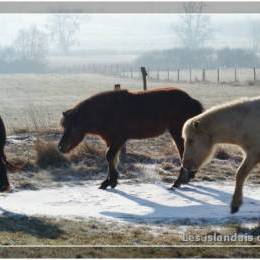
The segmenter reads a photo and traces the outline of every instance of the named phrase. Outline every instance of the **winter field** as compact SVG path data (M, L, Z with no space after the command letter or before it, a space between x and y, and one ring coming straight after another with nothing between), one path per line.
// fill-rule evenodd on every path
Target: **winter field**
M236 146L221 146L212 160L198 174L192 183L179 189L169 189L176 178L180 164L175 146L167 133L157 138L142 140L132 140L128 142L126 158L119 167L121 173L120 182L116 189L104 191L97 188L106 175L105 145L98 137L88 136L82 144L68 155L64 156L57 152L56 145L61 135L59 127L61 112L93 94L106 90L111 90L116 83L130 90L142 89L142 81L124 78L117 78L93 74L57 74L35 75L0 75L1 113L8 129L8 137L6 149L7 157L12 163L18 166L21 170L9 174L13 189L11 193L0 195L0 245L7 246L1 249L1 256L29 256L118 257L129 256L149 257L211 256L218 257L227 256L240 257L244 256L259 257L260 235L259 217L260 207L260 189L259 166L253 170L244 191L244 203L239 213L232 215L228 212L234 187L235 171L241 161L241 153ZM175 84L151 81L147 88L176 86L183 89L202 102L206 108L240 97L260 95L260 84L225 84L201 83L191 84L185 83ZM30 246L42 246L28 249L23 247L9 248L8 246ZM215 245L227 247L220 250L214 248ZM77 246L71 249L69 245ZM47 245L52 247L42 248Z

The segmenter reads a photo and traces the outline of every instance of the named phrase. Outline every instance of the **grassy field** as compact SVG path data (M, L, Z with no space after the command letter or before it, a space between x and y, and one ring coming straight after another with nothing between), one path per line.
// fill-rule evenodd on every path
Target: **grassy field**
M64 157L58 156L49 143L56 144L60 138L59 125L61 112L69 108L78 102L98 92L113 89L114 84L118 83L130 90L139 90L143 87L141 81L122 78L116 78L92 74L48 74L44 75L0 75L0 93L2 100L0 111L8 128L8 134L20 134L9 138L6 149L9 160L13 163L20 166L21 170L10 174L10 180L15 186L17 192L24 190L35 190L50 187L60 187L65 184L78 185L84 180L103 179L106 174L107 165L105 159L105 145L99 138L88 136L83 144L71 154ZM0 219L0 245L96 245L163 245L181 245L186 244L180 239L183 234L232 234L236 232L240 234L251 233L255 238L260 234L258 226L248 228L238 224L231 224L219 226L190 226L183 229L175 225L139 226L116 223L106 223L95 220L71 220L13 215L9 212L5 212ZM260 257L258 248L249 249L238 248L218 250L211 248L140 248L136 249L126 248L53 248L2 248L0 252L1 257L31 256L90 257L175 257L195 256L234 257L243 256ZM180 165L176 149L169 135L165 133L162 137L143 140L132 140L127 143L127 156L125 162L120 165L121 178L126 179L131 183L151 181L145 172L144 168L154 164L152 179L156 174L161 182L172 183L176 177L176 170ZM201 101L206 108L228 101L245 96L251 97L260 95L260 85L223 84L221 85L204 83L190 84L186 83L174 84L152 81L148 83L148 88L163 87L177 87L183 89L193 96ZM237 148L232 146L222 146L214 159L201 170L195 181L201 180L214 181L234 181L234 173L241 160L241 154ZM253 172L249 181L253 184L260 184L259 165ZM258 245L259 241L253 240L248 245ZM39 137L43 143L37 144Z
M122 78L117 78L94 74L31 74L14 74L12 75L0 75L0 94L2 99L0 111L8 127L11 132L15 129L42 127L46 128L53 127L58 127L62 111L66 110L80 101L98 92L113 89L114 84L119 83L122 87L131 90L142 90L142 80ZM163 87L177 87L183 89L203 103L206 108L237 98L247 96L255 96L260 95L260 86L256 85L250 86L245 83L245 85L235 84L231 85L225 84L215 84L203 83L191 84L185 83L175 84L167 82L160 82L152 81L148 83L148 88Z

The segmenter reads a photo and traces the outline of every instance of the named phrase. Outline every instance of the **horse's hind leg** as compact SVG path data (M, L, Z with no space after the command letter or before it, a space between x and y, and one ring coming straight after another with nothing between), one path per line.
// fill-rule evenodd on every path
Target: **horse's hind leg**
M113 144L109 147L108 153L107 151L106 157L108 162L108 175L105 181L103 181L100 187L100 189L105 189L109 186L113 187L112 188L116 187L117 183L118 176L119 174L117 170L117 166L119 162L120 149L123 144L123 142L119 142L121 143Z
M170 133L177 147L180 159L180 161L183 155L184 149L184 141L183 141L181 129L174 129L170 130Z
M233 195L233 197L231 205L231 212L232 214L238 212L239 209L242 204L243 196L242 192L244 183L248 175L252 169L258 161L258 158L251 156L248 153L245 159L244 159L237 172L236 178L236 182L235 191Z

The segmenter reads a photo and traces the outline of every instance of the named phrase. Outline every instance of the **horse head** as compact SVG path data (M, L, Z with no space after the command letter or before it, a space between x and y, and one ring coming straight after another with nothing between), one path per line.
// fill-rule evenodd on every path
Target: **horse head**
M59 151L63 153L67 153L70 151L80 143L83 139L85 135L85 132L80 121L80 119L77 114L77 112L72 109L65 112L63 112L63 116L61 121L61 125L63 129L63 135L58 145L58 147Z
M210 135L205 128L201 122L194 117L186 122L183 129L184 147L184 151L182 161L183 168L192 175L197 172L200 167L205 163L210 156L212 152L213 148L213 144L212 139Z

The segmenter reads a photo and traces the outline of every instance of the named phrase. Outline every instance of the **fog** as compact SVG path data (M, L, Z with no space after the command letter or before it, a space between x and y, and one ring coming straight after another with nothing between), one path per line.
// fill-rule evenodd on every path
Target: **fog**
M181 45L175 35L174 28L179 22L179 14L89 14L83 15L81 14L80 31L77 36L77 43L72 49L99 50L134 51L141 51L165 49L177 47ZM210 22L214 36L207 44L207 46L217 48L227 47L234 48L250 48L251 41L250 36L250 29L252 21L260 21L260 14L214 14L210 16ZM19 30L35 25L44 29L47 23L49 15L45 14L0 14L0 21L1 27L0 46L6 46L12 44Z
M0 14L1 33L0 40L0 73L22 72L55 72L69 67L75 71L96 71L96 68L86 66L96 64L106 66L113 64L121 65L121 69L125 66L137 66L144 65L150 67L173 68L205 67L207 68L260 66L260 14L202 14L55 14Z

